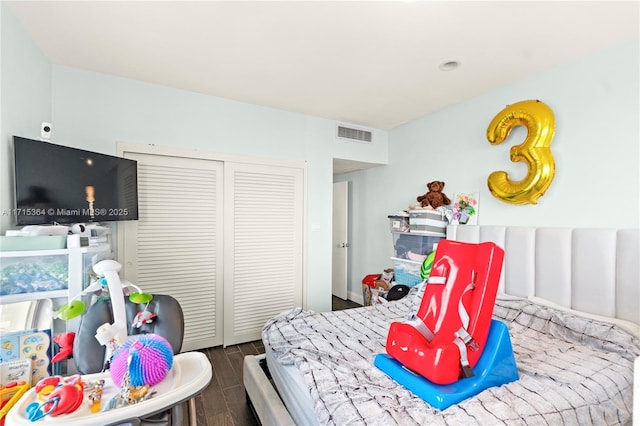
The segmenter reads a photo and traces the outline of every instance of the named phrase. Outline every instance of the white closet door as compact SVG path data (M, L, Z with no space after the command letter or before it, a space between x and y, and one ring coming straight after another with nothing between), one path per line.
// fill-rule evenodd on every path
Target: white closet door
M225 305L224 324L224 346L260 339L263 326L267 320L287 309L302 306L303 234L303 169L287 167L225 162L225 255L224 278Z
M125 152L125 157L138 160L139 221L125 222L123 251L120 256L123 261L125 278L142 288L145 292L171 295L177 299L183 309L185 321L185 332L182 351L222 345L222 312L223 218L223 163L217 161L159 155Z

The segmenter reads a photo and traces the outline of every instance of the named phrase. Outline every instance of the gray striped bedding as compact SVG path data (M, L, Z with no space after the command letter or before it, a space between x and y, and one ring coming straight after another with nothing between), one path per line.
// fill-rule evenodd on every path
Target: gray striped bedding
M281 364L295 364L307 385L320 425L492 425L497 424L520 425L622 425L631 423L632 412L633 360L640 355L640 339L619 326L582 317L535 303L527 299L506 298L495 301L494 316L508 325L520 377L516 382L488 389L478 395L441 411L436 409L400 385L373 365L374 356L384 352L388 328L391 321L403 320L417 307L415 298L411 294L402 300L386 304L326 313L314 313L297 309L281 314L265 324L262 336L264 344L272 350Z

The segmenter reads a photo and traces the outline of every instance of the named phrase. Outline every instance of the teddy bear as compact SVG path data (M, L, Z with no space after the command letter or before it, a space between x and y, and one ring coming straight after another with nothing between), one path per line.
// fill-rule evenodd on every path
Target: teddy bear
M445 185L444 181L434 181L427 184L428 193L417 197L417 201L421 203L422 207L431 207L432 209L436 209L444 205L449 205L451 201L442 191Z

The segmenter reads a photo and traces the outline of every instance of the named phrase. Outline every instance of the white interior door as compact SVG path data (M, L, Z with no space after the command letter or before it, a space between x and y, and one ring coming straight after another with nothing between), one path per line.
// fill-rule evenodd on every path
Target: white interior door
M124 243L119 245L119 257L123 266L124 277L140 287L146 292L171 295L177 299L183 310L185 322L185 332L182 349L184 351L215 346L222 344L223 295L222 291L223 265L223 163L218 161L161 155L125 152L124 156L138 161L139 221L122 222Z
M333 231L332 246L332 294L340 298L346 300L348 291L348 279L347 279L348 265L348 182L337 182L333 184L333 223L332 227Z

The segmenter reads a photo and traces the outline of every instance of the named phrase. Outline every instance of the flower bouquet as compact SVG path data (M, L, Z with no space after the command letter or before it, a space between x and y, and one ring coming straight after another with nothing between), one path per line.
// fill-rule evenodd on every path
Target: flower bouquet
M465 224L477 224L478 202L479 193L459 193L454 196L453 211L453 219L454 223Z

